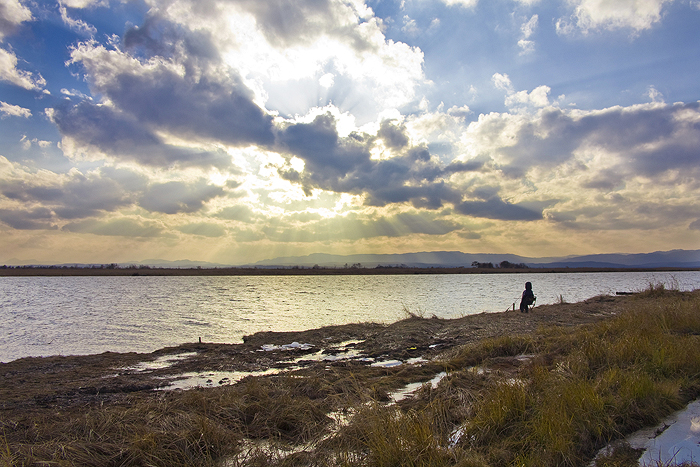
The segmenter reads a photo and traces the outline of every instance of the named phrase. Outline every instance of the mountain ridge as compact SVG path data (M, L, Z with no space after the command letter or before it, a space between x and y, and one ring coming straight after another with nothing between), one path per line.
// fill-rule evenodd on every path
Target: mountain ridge
M686 250L676 249L649 253L627 254L625 253L554 257L529 257L506 253L466 253L458 251L430 251L394 254L362 254L340 255L325 253L315 253L307 255L280 257L244 264L217 263L184 259L175 261L156 259L118 263L112 263L116 267L144 267L188 269L193 268L286 268L299 267L310 268L315 266L329 268L359 267L372 268L379 266L393 267L398 266L421 268L440 267L447 268L472 267L474 262L497 265L505 261L518 265L523 264L531 268L662 268L666 267L689 268L700 268L700 250ZM82 263L67 263L55 266L66 267L92 267L97 265ZM42 266L37 262L33 266Z
M356 265L367 267L404 265L410 267L472 267L473 262L498 264L504 261L516 264L524 264L531 268L560 267L647 268L670 267L696 268L700 266L700 250L670 250L636 254L600 254L577 256L533 258L512 254L478 253L465 253L457 251L441 251L393 254L368 254L336 255L324 253L318 253L302 256L279 257L250 264L251 267L289 267L293 266L308 267L318 266L323 267L342 267Z

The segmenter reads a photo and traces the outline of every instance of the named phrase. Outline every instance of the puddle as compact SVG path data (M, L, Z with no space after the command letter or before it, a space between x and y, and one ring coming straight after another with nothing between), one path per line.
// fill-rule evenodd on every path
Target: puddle
M284 371L292 370L292 368L284 370L276 369L271 369L254 372L234 371L213 371L185 373L175 376L164 377L161 379L170 380L169 385L158 388L158 390L174 390L178 389L185 390L201 387L210 388L233 384L248 376L264 376L274 374L278 374Z
M360 351L353 349L340 351L332 354L322 350L315 353L302 356L291 361L294 363L298 363L302 361L319 361L317 362L325 361L332 362L353 359L362 357L363 355Z
M446 372L441 372L434 377L430 380L426 382L421 382L411 383L407 385L403 388L390 394L390 398L395 402L398 402L407 398L411 396L425 384L430 384L431 388L436 388L438 384L447 374Z
M689 404L686 408L671 415L660 424L656 426L643 429L629 436L625 440L632 448L644 450L638 465L643 467L670 466L700 461L700 399ZM602 455L610 451L614 445L601 449L598 456Z
M142 362L129 367L121 368L122 371L148 372L168 368L178 362L197 355L197 352L188 352L179 354L163 356L151 361Z
M674 465L686 462L700 462L700 399L688 405L684 410L677 412L664 421L660 426L638 432L627 439L631 446L637 449L641 448L646 450L639 460L639 466L647 466L666 465Z
M290 344L277 345L271 344L265 344L260 347L262 351L287 350L308 350L314 347L314 345L306 343L293 342Z
M372 363L370 366L372 367L376 367L389 368L401 365L403 364L403 362L399 360L387 360L385 361L381 361Z

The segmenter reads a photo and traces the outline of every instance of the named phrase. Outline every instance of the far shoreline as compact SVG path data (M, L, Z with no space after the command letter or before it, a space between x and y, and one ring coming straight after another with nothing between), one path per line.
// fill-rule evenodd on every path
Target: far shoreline
M617 272L677 272L700 271L700 268L667 267L649 268L638 268L634 267L624 268L586 267L539 268L535 267L523 268L486 268L464 267L398 267L390 266L338 268L326 267L303 267L299 266L262 268L258 267L196 268L165 268L141 266L115 267L105 265L89 267L55 266L0 266L0 277L23 277L38 276L49 277L72 276L312 276L377 275L418 275L491 274L594 273Z

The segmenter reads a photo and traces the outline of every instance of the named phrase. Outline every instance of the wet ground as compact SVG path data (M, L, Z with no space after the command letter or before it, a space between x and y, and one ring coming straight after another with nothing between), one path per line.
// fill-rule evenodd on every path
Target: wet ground
M295 369L320 370L335 365L397 366L429 361L457 347L487 338L509 335L530 334L539 327L548 325L571 326L599 321L615 313L620 303L631 297L600 296L580 303L538 306L529 315L517 312L484 313L451 320L414 316L390 325L367 323L328 327L300 332L264 332L245 337L242 344L210 343L191 343L159 350L149 354L107 352L99 355L26 358L0 364L0 415L23 410L41 410L115 401L129 394L190 388L194 386L213 387L234 383L246 376L258 376Z

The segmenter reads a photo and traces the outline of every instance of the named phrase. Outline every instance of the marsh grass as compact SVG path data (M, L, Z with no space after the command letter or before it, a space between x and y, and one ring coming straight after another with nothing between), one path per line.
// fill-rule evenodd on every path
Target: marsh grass
M632 297L614 318L576 328L545 327L533 335L505 336L462 347L422 367L373 368L357 365L321 366L284 375L245 378L233 386L170 392L143 392L102 405L58 407L50 412L22 413L0 419L0 466L218 466L243 467L262 466L421 467L444 466L473 467L500 466L586 466L600 448L644 426L653 425L700 394L700 293L683 293L655 284ZM391 405L388 393L411 381L427 381L440 370L449 372L435 388L426 383L413 397ZM634 465L639 454L622 444L597 460L596 466L624 467ZM332 412L348 415L340 426L332 417Z
M385 466L390 465L436 466L441 465L477 466L579 466L588 464L600 448L640 428L655 424L700 394L700 298L697 293L689 295L654 286L629 302L629 307L615 318L576 330L551 328L532 336L507 336L464 347L443 363L451 372L434 391L424 388L415 400L401 407L372 406L357 414L349 428L341 433L338 448L347 451L345 458L354 460L347 465ZM634 466L639 454L620 448L597 462L598 466ZM504 358L532 354L529 364L505 368L499 364ZM474 372L475 366L489 371Z

